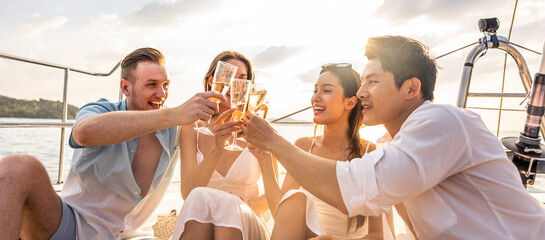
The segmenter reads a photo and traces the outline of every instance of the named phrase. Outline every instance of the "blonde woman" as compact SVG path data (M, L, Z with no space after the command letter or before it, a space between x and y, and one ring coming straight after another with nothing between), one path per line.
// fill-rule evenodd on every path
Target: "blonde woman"
M237 141L244 151L228 151L222 148L227 140L231 135L230 129L238 123L228 121L233 111L230 104L229 90L226 95L227 101L219 103L219 113L212 117L209 127L215 135L211 136L199 133L194 129L196 125L187 125L181 128L181 194L185 201L182 207L175 231L172 239L268 239L269 235L265 225L268 220L272 221L265 196L259 196L258 181L261 175L258 161L246 147L245 141ZM238 67L235 78L252 79L252 66L250 61L240 53L233 51L226 51L219 54L211 63L203 82L205 90L210 91L216 65L220 60L234 65Z

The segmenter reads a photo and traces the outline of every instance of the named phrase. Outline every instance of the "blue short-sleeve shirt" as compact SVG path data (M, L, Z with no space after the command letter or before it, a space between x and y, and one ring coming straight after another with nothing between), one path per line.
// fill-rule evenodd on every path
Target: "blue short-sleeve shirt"
M104 239L127 238L137 236L153 236L150 226L155 210L166 191L174 173L174 168L179 159L178 132L180 127L176 126L158 131L155 133L163 149L149 192L143 199L140 195L141 191L134 179L131 166L138 142L138 138L117 144L85 147L77 145L71 135L69 141L69 145L75 148L71 167L61 194L64 201L74 209L78 225L78 238L83 239L95 239L97 235ZM126 100L112 103L105 99L101 99L96 102L90 103L82 107L76 115L76 123L86 117L117 111L126 111Z

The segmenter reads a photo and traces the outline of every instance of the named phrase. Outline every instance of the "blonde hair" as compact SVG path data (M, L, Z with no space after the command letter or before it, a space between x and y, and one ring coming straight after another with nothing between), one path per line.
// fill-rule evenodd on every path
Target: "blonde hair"
M138 62L143 62L147 61L159 64L160 65L165 65L165 58L163 54L159 50L152 48L140 48L135 50L126 56L123 60L121 64L121 74L122 78L132 82L134 81L132 73L134 69L136 69Z

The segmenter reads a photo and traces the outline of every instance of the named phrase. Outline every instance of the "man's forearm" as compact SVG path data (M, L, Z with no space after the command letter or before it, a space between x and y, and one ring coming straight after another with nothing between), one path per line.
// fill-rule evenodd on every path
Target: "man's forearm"
M295 180L311 193L325 202L335 207L345 214L347 210L342 198L336 175L336 161L327 159L313 155L302 150L289 142L285 139L277 135L270 141L270 150Z
M111 112L93 116L86 117L80 120L73 128L72 135L77 144L84 146L91 146L115 144L127 141L149 133L177 125L173 120L168 117L170 109L159 109L161 110L139 111L123 111Z
M246 113L244 120L244 125L240 126L244 137L249 143L261 149L270 151L282 164L294 179L302 186L317 197L335 207L344 213L348 212L344 204L338 184L336 173L336 161L323 158L313 155L302 150L280 136L266 120L255 116L251 111Z

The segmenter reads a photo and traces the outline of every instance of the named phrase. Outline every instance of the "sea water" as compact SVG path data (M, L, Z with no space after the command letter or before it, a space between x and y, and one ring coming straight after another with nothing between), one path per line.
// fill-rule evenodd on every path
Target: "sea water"
M60 153L60 140L61 132L60 128L0 128L0 158L13 154L30 154L41 160L48 172L52 183L58 182L59 157ZM315 127L314 124L284 124L278 123L273 125L280 135L293 143L296 139L306 136L313 136ZM363 127L360 133L362 138L375 142L379 138L387 132L382 126ZM65 179L70 167L73 152L72 148L68 146L68 139L70 135L71 128L66 128L64 161L63 168L64 173L62 178ZM545 175L538 175L536 179L536 184L528 186L528 190L533 193L545 193ZM0 118L0 122L59 122L59 120L43 119L5 118ZM501 136L519 136L517 131L499 133ZM176 175L172 181L179 182L179 169L175 171ZM319 127L317 131L319 135L321 130ZM281 172L286 171L281 168ZM177 191L178 187L173 187Z

